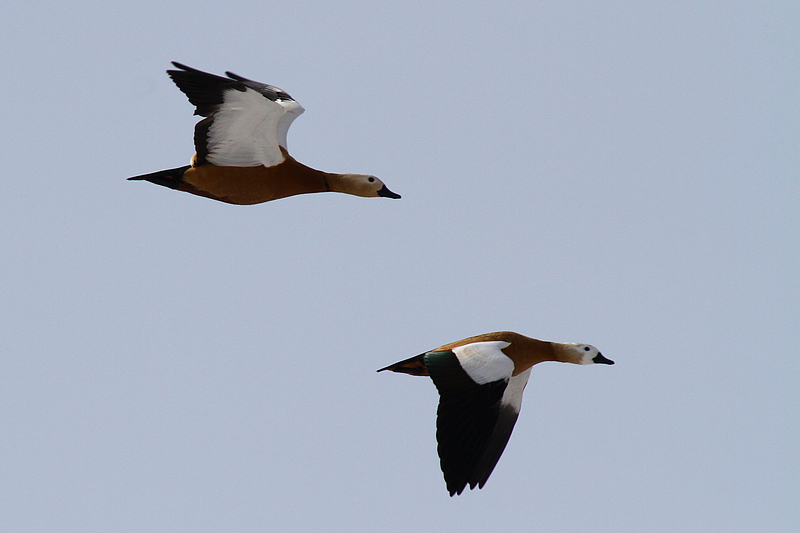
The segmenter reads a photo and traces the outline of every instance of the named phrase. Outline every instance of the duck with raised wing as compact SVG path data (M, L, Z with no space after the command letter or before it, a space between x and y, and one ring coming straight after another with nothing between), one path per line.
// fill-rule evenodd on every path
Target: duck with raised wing
M508 331L483 334L451 343L381 369L421 376L430 376L441 395L437 412L436 434L441 467L450 495L461 494L466 486L483 488L506 446L520 411L523 391L526 385L533 365L546 361L553 361L580 364L615 364L591 345L542 341Z
M207 73L173 62L179 70L167 70L168 74L196 108L194 115L205 117L195 127L194 141L196 153L192 158L190 165L128 178L132 180L144 180L171 188L233 204L249 205L300 194L330 191L365 197L401 198L375 176L358 174L337 174L315 170L296 161L287 151L287 133L291 123L305 110L290 95L276 87L247 79L227 71L227 78Z

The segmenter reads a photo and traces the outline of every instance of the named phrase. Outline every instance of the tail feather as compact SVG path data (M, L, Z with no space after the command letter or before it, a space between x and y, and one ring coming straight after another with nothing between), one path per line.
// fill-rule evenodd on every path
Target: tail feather
M426 354L421 354L378 370L378 372L386 370L389 370L394 372L405 373L418 376L427 376L429 375L427 367L424 359Z
M183 175L191 166L187 165L182 167L160 171L138 176L128 178L128 180L145 180L152 183L168 187L174 189L180 189L181 185L183 182Z

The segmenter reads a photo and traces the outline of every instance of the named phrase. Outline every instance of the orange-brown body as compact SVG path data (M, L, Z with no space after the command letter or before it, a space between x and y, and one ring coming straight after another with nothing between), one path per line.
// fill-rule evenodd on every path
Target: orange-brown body
M447 344L431 351L447 351L457 347L477 342L503 341L511 344L502 350L515 364L514 376L538 363L546 361L552 361L571 362L559 360L557 351L551 342L538 340L516 333L508 331L503 331L479 335Z
M580 364L580 357L574 350L566 349L564 344L538 340L516 333L508 331L501 331L474 336L447 344L426 352L445 352L461 346L479 342L503 341L510 344L501 351L514 362L513 376L520 374L536 364L546 361L566 362ZM429 376L424 357L424 353L382 369L422 376Z
M178 189L186 192L233 204L246 205L256 204L299 194L322 192L333 190L329 182L336 182L335 175L313 169L298 162L282 149L286 159L280 164L270 167L261 166L253 167L234 167L206 164L189 168L184 174Z

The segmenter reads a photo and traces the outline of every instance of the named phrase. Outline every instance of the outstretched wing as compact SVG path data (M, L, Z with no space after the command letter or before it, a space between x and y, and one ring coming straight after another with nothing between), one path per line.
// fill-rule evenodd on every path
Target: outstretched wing
M168 74L196 108L195 115L206 117L196 125L195 132L196 165L209 163L220 166L252 167L262 165L269 167L279 164L285 159L280 147L287 148L286 137L290 125L304 110L291 96L277 87L252 81L228 72L228 78L207 73L173 62L179 70L167 70Z
M470 488L483 487L502 454L509 439L520 410L522 394L531 369L512 377L514 364L501 350L509 343L495 341L473 343L442 352L425 353L425 364L440 394L440 401L437 413L437 438L440 463L450 495L460 494L469 483Z

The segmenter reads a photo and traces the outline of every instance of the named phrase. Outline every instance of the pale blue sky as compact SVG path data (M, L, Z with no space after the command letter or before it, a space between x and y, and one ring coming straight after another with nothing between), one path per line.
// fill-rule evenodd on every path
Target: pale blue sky
M0 531L533 531L554 532L797 531L800 526L800 304L800 98L798 68L800 9L795 2L558 2L194 2L122 2L5 2L0 8L2 194L0 202ZM289 130L289 149L298 160L325 171L374 173L403 198L397 201L332 194L305 195L255 206L232 206L124 178L188 163L192 154L193 108L164 72L172 59L220 75L225 69L285 89L308 110ZM504 328L546 340L593 343L617 365L590 367L546 363L533 368L514 435L486 487L450 499L439 469L435 438L436 389L429 379L374 372L378 368L461 338Z

